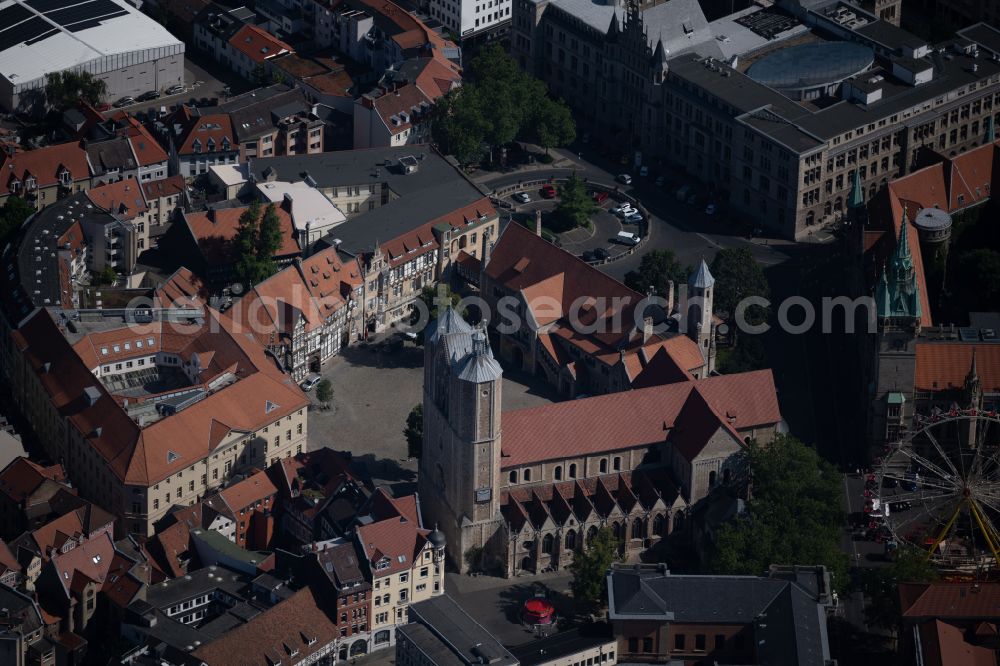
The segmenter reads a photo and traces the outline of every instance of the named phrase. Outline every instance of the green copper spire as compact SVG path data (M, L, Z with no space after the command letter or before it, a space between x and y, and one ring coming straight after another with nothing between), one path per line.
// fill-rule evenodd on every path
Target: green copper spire
M848 203L848 208L859 208L864 206L864 192L861 183L859 170L855 168L852 178L852 188L849 196Z
M899 238L888 265L882 274L875 294L878 314L881 319L920 319L922 314L918 283L914 267L913 258L908 239L908 230L909 222L904 211Z

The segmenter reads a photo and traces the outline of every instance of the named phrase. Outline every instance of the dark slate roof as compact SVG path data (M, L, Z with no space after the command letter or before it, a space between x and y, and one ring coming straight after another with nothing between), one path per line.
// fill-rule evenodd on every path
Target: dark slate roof
M380 148L331 152L322 154L253 159L249 165L252 175L260 182L265 180L264 172L269 168L275 170L277 181L303 181L308 174L321 189L333 187L359 186L363 189L372 184L378 192L384 182L392 194L390 202L348 220L331 231L325 240L332 245L334 239L341 240L341 248L353 254L373 250L377 241L385 242L402 236L416 228L471 204L488 195L469 180L454 166L426 145L414 145L397 148ZM407 175L398 163L402 157L414 157L417 161L417 169Z
M548 664L559 659L567 657L610 643L613 650L617 640L607 623L597 623L560 632L544 638L509 648L510 652L517 658L521 666L535 666L539 664Z
M281 118L308 111L310 106L300 89L280 84L256 90L229 100L213 110L204 109L202 114L217 113L230 113L232 126L238 141L246 141L273 131L275 125L273 115Z
M345 542L330 547L317 553L318 562L324 574L330 581L336 589L341 590L360 586L365 582L364 575L360 568L357 552L352 542Z
M217 589L222 590L234 597L241 597L248 586L248 579L243 575L223 567L212 565L192 572L183 576L148 587L146 602L157 609L164 610L180 602L197 597Z
M95 176L100 176L109 171L116 170L133 170L137 168L137 163L127 137L116 137L111 139L95 143L90 143L85 147Z
M62 286L60 279L59 263L55 241L66 233L90 203L85 192L81 192L48 206L31 218L18 249L18 273L21 285L29 301L35 306L50 305L58 306L63 301Z
M737 624L753 626L756 641L767 658L760 661L773 666L824 666L829 659L825 609L812 592L796 583L797 573L777 577L686 575L672 575L663 568L620 566L608 573L609 595L609 618L613 620L644 620L698 624Z
M442 595L410 606L409 615L411 624L401 628L405 635L419 645L421 649L433 659L433 663L440 665L486 663L496 666L516 666L519 662L500 642L465 611L450 596ZM427 631L412 625L423 625Z

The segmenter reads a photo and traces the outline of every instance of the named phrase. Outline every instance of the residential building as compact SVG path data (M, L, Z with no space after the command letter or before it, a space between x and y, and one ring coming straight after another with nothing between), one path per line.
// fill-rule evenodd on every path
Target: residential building
M228 519L229 528L224 531L215 529L242 548L267 549L270 545L274 535L273 514L278 491L265 471L259 471L245 479L237 482L202 501L203 510L218 514ZM213 529L211 521L208 526ZM206 517L209 522L212 517Z
M86 192L87 207L80 215L80 224L88 246L87 257L89 270L96 274L108 267L122 274L131 275L141 253L151 247L149 236L151 227L148 207L144 197L144 191L134 176L126 179L96 186Z
M10 542L9 547L20 564L26 588L32 590L45 564L58 555L66 553L82 544L106 534L113 537L115 517L92 503L62 491L52 501L57 516L32 530L26 531Z
M722 662L762 665L784 660L803 666L833 666L827 635L826 615L834 600L829 573L822 567L771 568L768 576L673 575L662 565L634 565L614 564L608 574L608 617L618 641L618 661L622 663L658 663L707 659Z
M51 145L32 150L22 151L10 148L0 156L0 170L4 175L0 180L0 206L11 196L21 196L38 210L68 195L88 189L91 184L91 170L86 149L78 142Z
M341 538L315 545L315 569L319 574L316 578L320 581L324 592L328 591L329 597L335 600L335 607L331 609L331 617L336 620L339 632L337 658L345 661L360 654L368 654L371 635L369 629L372 606L372 587L362 571L355 546L350 540Z
M191 251L190 263L193 271L202 276L211 288L218 290L230 287L233 281L234 241L237 234L240 216L247 210L249 206L238 205L227 208L210 208L206 211L184 213L182 217L186 232L185 238ZM275 208L281 228L281 245L272 257L279 266L289 264L304 253L305 248L299 247L290 212L292 202L284 201Z
M377 79L386 71L413 57L440 55L449 60L460 62L460 51L454 43L446 39L401 6L391 1L357 0L335 3L324 0L312 0L312 4L315 46L319 49L334 49L370 70Z
M256 192L258 200L265 204L275 204L287 208L293 225L295 240L306 254L323 237L334 232L334 228L345 221L346 217L321 190L303 181L294 182L272 181L257 183Z
M45 636L46 624L37 601L3 582L0 586L0 603L6 610L3 624L0 630L0 662L12 666L28 666L33 663L42 666L56 666L55 645Z
M312 107L301 90L282 84L261 88L226 101L218 110L229 114L240 152L240 162L262 157L321 153L324 149L324 123L312 113Z
M679 0L620 8L574 0L515 3L512 48L523 67L543 79L554 95L565 98L598 142L626 156L632 163L675 165L708 184L731 183L725 188L715 186L715 197L741 215L754 220L764 233L797 239L807 238L818 226L843 221L855 170L870 198L885 182L913 170L919 148L928 145L948 154L964 152L986 141L997 119L994 107L1000 81L1000 62L975 55L1000 53L1000 31L982 24L959 31L955 38L933 46L854 5L779 0L774 7L755 6L736 15L707 22L696 0ZM803 89L768 73L795 67L795 80L812 82ZM811 70L810 63L839 63L835 70Z
M231 174L222 179L236 190L283 179L311 183L349 217L347 221L335 227L316 247L335 246L345 260L356 258L362 267L362 292L358 301L365 334L380 331L409 317L412 304L424 287L449 278L460 254L481 258L498 234L499 217L485 190L470 182L460 171L428 146L333 152L320 155L258 159L248 166L227 167L217 171Z
M246 80L255 81L265 80L271 75L271 62L279 56L295 52L292 47L260 27L245 23L229 38L227 48L223 50L228 54L228 66ZM226 64L227 58L223 58L222 63Z
M386 649L395 644L397 627L407 624L410 605L444 594L445 553L445 538L439 530L425 530L421 521L419 500L416 495L395 499L380 490L373 498L370 518L359 522L354 531L354 538L364 562L366 572L372 582L372 598L370 630L372 634L371 650Z
M410 623L397 628L396 663L402 666L421 666L468 665L486 663L501 666L517 666L520 662L491 634L448 595L443 595L411 605L409 614Z
M66 484L66 474L61 464L42 466L24 457L18 457L9 463L0 473L0 534L3 538L11 539L25 531L41 526L53 516L50 501L60 491L74 492L72 488Z
M83 495L120 517L119 532L151 535L154 524L175 504L191 504L242 471L267 465L292 454L306 442L306 397L253 340L235 332L215 311L202 307L195 321L167 310L147 324L129 324L108 314L93 322L75 321L70 326L63 314L39 308L9 328L0 351L15 400L35 428L41 447L51 459L64 460L73 482ZM172 388L164 393L162 381Z
M249 550L237 545L226 536L214 530L199 528L195 528L190 531L191 543L197 553L199 562L204 566L223 566L229 569L253 576L270 571L274 568L274 555L269 551Z
M279 490L280 531L285 537L305 545L346 536L369 499L369 491L351 470L349 454L322 448L317 450L298 453L294 457L282 459L266 470Z
M229 114L217 113L202 115L198 109L182 105L180 109L164 119L164 135L162 139L169 147L170 174L178 174L189 180L206 172L210 166L218 164L235 164L239 162L240 152Z
M61 6L47 6L43 12L24 0L4 0L0 5L0 26L9 27L30 18L35 19L4 39L0 51L0 108L10 112L44 110L44 89L48 72L84 71L104 81L109 101L184 83L184 44L170 34L164 27L129 3L119 0L84 8L72 14L60 13Z
M343 260L334 248L326 248L301 261L296 261L273 276L256 285L227 311L225 315L249 331L280 361L287 372L297 381L302 381L311 372L318 371L326 361L339 353L343 347L359 337L361 330L358 305L361 289L361 271L356 260Z
M447 2L443 0L429 0L426 4L431 17L437 20L453 33L460 36L462 45L481 43L504 37L510 30L512 15L513 0L484 0L480 2L473 0L461 0L457 2Z
M901 583L898 590L902 618L900 657L907 662L921 665L961 663L984 664L996 664L996 642L990 628L996 621L996 613L990 610L991 603L1000 593L1000 586L991 582L939 582L935 583Z
M437 99L461 84L461 71L458 66L441 56L410 59L404 62L396 69L387 72L378 87L358 98L354 105L354 149L400 146L430 143L431 139L430 113L434 103Z
M745 446L750 440L769 441L782 425L770 370L683 381L501 413L502 370L493 355L484 330L473 329L449 309L425 335L424 440L439 445L426 447L420 462L419 485L424 518L435 523L448 539L450 560L464 573L470 566L464 555L471 548L484 548L483 564L500 566L507 576L567 565L599 528L609 527L628 553L638 552L684 526L690 509L717 487L728 486L740 493L745 486Z
M177 175L140 184L148 210L149 236L151 245L155 246L157 239L165 233L178 214L187 211L190 206L190 196L183 176Z
M325 105L343 114L352 114L357 89L356 83L344 64L332 57L321 54L307 58L296 54L289 54L273 61L273 67L301 90L311 102ZM328 139L329 127L325 127L324 138L329 143Z

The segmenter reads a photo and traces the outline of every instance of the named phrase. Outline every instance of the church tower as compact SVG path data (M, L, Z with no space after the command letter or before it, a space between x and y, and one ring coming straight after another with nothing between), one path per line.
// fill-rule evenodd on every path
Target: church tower
M706 361L707 373L714 370L716 351L713 320L714 279L706 262L702 259L697 271L689 278L686 316L687 320L687 335L696 342Z
M418 483L424 523L437 525L446 536L450 559L463 572L467 569L466 554L470 548L490 548L491 541L498 537L501 526L499 492L500 486L502 368L493 356L485 330L471 327L452 309L448 309L433 323L425 341L425 374L423 408L424 438Z

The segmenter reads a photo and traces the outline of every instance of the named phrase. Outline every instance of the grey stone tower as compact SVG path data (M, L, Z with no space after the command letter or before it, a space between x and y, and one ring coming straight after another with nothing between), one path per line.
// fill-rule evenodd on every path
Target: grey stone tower
M714 278L703 258L697 270L689 279L687 305L687 335L696 342L706 361L708 373L714 370L716 350L713 321Z
M471 327L450 308L434 322L425 340L425 369L423 406L424 424L424 440L418 482L425 524L436 524L447 538L449 559L463 572L468 568L466 555L471 549L484 548L489 558L492 540L501 538L500 488L502 369L493 356L484 329Z

